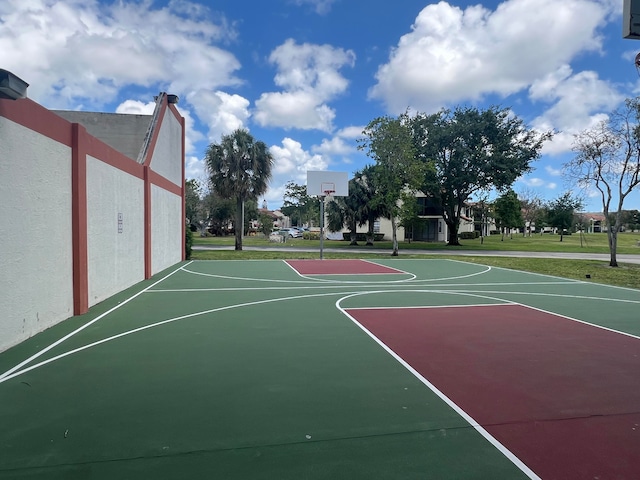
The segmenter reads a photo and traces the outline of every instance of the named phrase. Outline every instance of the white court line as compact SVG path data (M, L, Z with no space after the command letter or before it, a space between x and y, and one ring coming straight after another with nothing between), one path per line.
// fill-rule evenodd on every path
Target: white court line
M329 296L342 295L346 292L327 292L318 294L291 296L293 297L283 297L231 305L180 316L140 327L76 348L20 370L16 372L17 366L0 377L0 384L6 381L65 357L102 344L142 331L189 318L232 309L256 305L286 301L307 298ZM20 366L36 358L54 346L54 344L21 364ZM95 319L91 324L117 308L117 307ZM88 324L72 333L74 334L89 325ZM55 343L58 344L71 335L71 334ZM130 299L144 292L142 291ZM169 275L160 280L161 281L168 277Z
M284 286L262 287L227 287L171 289L156 289L150 290L145 293L155 293L206 292L229 291L251 291L274 290L293 290L340 288L344 286L341 282L334 285L321 284L301 286ZM386 284L387 288L414 288L419 289L428 287L436 289L440 289L444 287L465 287L500 286L509 285L513 286L536 285L566 285L566 282L522 282L518 283L504 282L475 283L469 284L423 284L421 280L417 280L408 284L404 284L394 283ZM383 282L369 282L371 283L353 284L347 285L352 288L375 288L385 284ZM547 295L542 293L539 295Z
M6 379L10 375L14 372L65 341L78 333L121 307L137 297L182 269L193 262L189 262L173 271L149 286L132 296L80 327L33 355L7 371L0 375L0 383Z
M456 308L467 308L492 307L510 305L519 305L518 303L506 301L501 303L481 304L468 304L462 305L458 304L428 305L402 306L389 306L367 307L348 307L347 310L387 310L392 309L396 310L427 309Z
M197 272L185 269L184 271L192 274L215 278L275 283L329 283L349 285L365 285L371 283L370 281L348 281L313 277L304 275L299 272L285 260L281 260L299 277L308 280L306 281L273 279L268 279L241 277L227 276ZM469 263L471 262L458 262L467 265L483 267L486 269L474 273L449 277L442 277L430 279L424 279L416 280L417 276L408 272L397 271L411 276L413 278L389 281L384 283L391 284L400 284L426 282L433 282L455 280L477 276L487 273L492 270L491 266ZM384 267L391 268L383 264L376 264ZM341 274L326 274L336 276Z
M608 297L598 297L578 295L532 292L510 291L494 291L472 290L454 290L446 290L451 293L482 293L506 295L510 294L532 296L556 297L586 300L604 301L625 303L640 304L640 300L620 299ZM520 284L515 284L519 286Z
M336 276L359 275L390 275L385 273L369 274L348 273L342 274L333 273L325 274L303 274L297 270L287 260L283 260L299 277L311 280L315 282L322 283L354 284L370 283L366 281L356 281L336 280L332 278L318 278L320 275L336 277ZM411 278L405 279L388 281L387 283L398 283L411 281L416 278L416 275L406 272L395 270L401 274L409 275ZM378 266L383 266L387 268L391 268L381 264L374 264ZM360 259L356 259L354 260L365 261Z
M396 271L397 272L412 275L412 273L389 266L381 263L375 262L373 260L365 259L361 259L361 261L366 262L373 264L377 266L382 266Z
M539 476L536 474L514 454L493 436L473 418L421 374L416 370L360 323L344 309L340 305L342 301L361 294L352 294L341 298L336 301L336 307L357 326L361 329L397 361L426 386L467 422L481 435L526 475L533 480L541 480Z
M530 309L565 319L596 328L636 339L640 339L640 336L632 334L600 325L592 323L578 319L565 315L554 312L549 311L536 307L524 304L516 303L518 305Z
M206 277L226 279L235 280L254 281L258 282L281 283L303 283L307 284L314 283L315 279L307 277L307 281L292 280L270 279L243 277L230 276L224 275L210 274L201 272L197 272L190 270L185 269L185 272ZM301 278L306 278L306 277L301 276Z

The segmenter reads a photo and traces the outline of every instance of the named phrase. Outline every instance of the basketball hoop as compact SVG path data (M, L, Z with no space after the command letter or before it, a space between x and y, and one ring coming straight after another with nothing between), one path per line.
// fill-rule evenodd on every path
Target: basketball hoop
M321 193L322 191L324 197L331 196L334 192L335 194L335 183L333 182L322 182L321 185Z
M640 53L639 53L635 56L634 63L639 76L640 76Z

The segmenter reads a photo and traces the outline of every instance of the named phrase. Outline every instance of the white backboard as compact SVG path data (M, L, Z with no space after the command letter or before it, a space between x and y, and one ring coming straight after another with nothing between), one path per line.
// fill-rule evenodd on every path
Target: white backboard
M307 171L307 195L312 196L348 196L348 172L324 171ZM332 193L327 193L332 191Z

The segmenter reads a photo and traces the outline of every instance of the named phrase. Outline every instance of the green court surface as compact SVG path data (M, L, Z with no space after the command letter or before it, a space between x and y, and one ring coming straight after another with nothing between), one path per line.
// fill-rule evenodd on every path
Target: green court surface
M367 309L395 312L382 320L391 326L405 308L438 311L440 307L457 307L461 316L477 316L481 306L517 305L554 314L558 322L578 322L590 329L621 332L621 337L638 340L640 333L640 291L631 290L446 260L389 259L374 262L396 270L383 274L343 272L337 260L335 273L301 274L285 261L204 261L183 263L94 307L88 314L70 319L0 354L0 479L406 479L503 479L540 478L531 465L487 432L490 428L467 414L416 369L404 361L357 321L357 311ZM531 425L547 418L532 418Z

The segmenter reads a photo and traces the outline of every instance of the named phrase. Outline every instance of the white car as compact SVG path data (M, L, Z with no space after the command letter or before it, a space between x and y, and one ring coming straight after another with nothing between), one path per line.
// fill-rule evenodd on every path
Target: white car
M278 231L279 234L293 238L298 238L302 237L302 232L294 228L283 228Z

